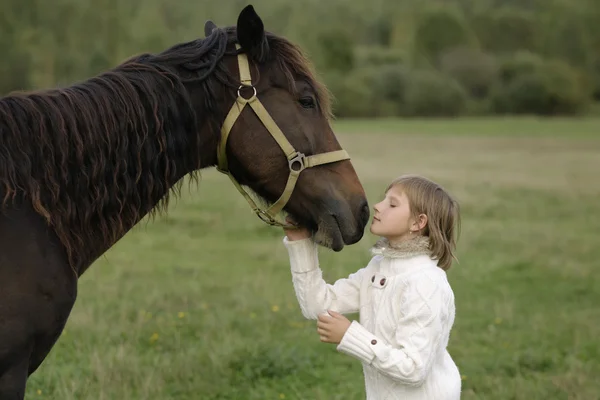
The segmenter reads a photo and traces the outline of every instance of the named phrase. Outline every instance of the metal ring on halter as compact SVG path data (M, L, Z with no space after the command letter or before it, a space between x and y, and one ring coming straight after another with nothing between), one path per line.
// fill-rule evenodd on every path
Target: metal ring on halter
M298 173L304 170L305 169L305 165L304 160L305 160L305 156L303 153L297 152L295 156L296 157L294 157L288 161L290 171L293 171ZM300 165L299 169L295 169L294 166L295 163L299 163Z
M255 210L255 212L260 219L264 222L270 225L276 225L277 223L266 211L259 209L257 210Z
M240 85L237 91L238 98L239 97L246 99L244 100L249 100L242 96L241 97L240 90L243 88L252 88L254 93L252 97L250 97L250 99L257 96L257 92L256 88L252 85Z

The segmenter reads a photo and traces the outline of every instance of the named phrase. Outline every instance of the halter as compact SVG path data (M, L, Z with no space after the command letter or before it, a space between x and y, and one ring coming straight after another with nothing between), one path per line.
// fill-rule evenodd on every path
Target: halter
M350 159L348 153L344 150L340 150L307 156L295 150L289 142L258 98L256 89L252 84L250 70L246 54L241 53L237 55L241 83L237 92L237 98L224 121L221 130L221 139L218 149L218 163L217 170L229 176L234 185L243 196L260 219L271 226L293 227L293 225L278 221L275 217L283 208L290 198L300 174L304 169L320 165ZM229 171L226 152L226 146L229 134L233 126L246 105L251 107L285 154L290 171L285 188L278 200L265 210L258 207ZM241 96L240 90L245 87L253 89L253 95L248 100ZM237 50L241 47L236 45Z

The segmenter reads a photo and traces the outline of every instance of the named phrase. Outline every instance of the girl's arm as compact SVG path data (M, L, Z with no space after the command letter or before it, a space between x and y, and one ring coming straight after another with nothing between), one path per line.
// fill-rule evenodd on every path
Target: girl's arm
M371 365L384 374L404 384L418 386L425 381L430 371L433 359L440 356L437 352L440 341L448 339L450 329L449 325L453 319L450 314L454 312L453 296L449 296L443 292L443 288L428 273L422 273L409 281L402 296L402 303L400 307L400 318L397 322L394 345L387 344L380 338L372 334L356 321L352 322L337 348L341 352L345 353Z
M322 277L322 272L319 265L316 243L310 238L298 240L289 240L285 236L283 240L289 254L293 285L303 316L308 319L317 319L319 315L329 309L344 314L359 312L359 297L361 281L364 274L364 268L352 274L347 278L338 280L333 284L327 284Z

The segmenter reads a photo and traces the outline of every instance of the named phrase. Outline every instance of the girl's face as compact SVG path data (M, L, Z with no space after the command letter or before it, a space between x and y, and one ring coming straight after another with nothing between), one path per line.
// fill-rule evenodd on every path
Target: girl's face
M415 222L410 210L408 198L400 187L392 187L385 195L384 200L374 205L374 213L372 223L370 229L371 233L386 238L393 243L409 239L416 234L419 229L419 225Z

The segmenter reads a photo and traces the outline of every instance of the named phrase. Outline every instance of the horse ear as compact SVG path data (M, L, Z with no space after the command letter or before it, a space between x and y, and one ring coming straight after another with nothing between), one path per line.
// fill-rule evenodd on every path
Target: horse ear
M213 30L216 29L217 29L217 27L211 20L207 20L204 27L204 32L206 37L210 36L211 35Z
M262 20L255 11L252 5L247 5L240 13L237 22L237 39L242 49L252 58L257 61L262 62L266 61L268 54L268 43L265 36L264 27Z

